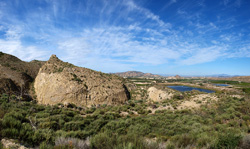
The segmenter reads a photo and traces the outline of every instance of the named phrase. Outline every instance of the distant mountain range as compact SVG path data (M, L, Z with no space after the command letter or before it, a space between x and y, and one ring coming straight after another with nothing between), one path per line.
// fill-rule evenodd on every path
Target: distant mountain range
M235 75L221 74L216 74L212 75L205 75L205 77L215 77L222 78L235 77L239 76L240 75Z
M134 77L150 78L160 78L164 76L149 73L145 73L138 71L126 71L128 72L124 72L114 73L114 74L119 76L122 77L128 78L129 77L133 78Z
M145 73L138 71L126 71L128 72L124 72L112 73L121 77L128 78L160 78L172 77L176 79L179 79L185 77L203 77L210 78L216 80L226 80L237 81L250 82L250 76L243 76L233 75L223 74L205 75L197 75L191 76L183 75L185 76L173 75L167 75L161 74L161 75L149 73Z

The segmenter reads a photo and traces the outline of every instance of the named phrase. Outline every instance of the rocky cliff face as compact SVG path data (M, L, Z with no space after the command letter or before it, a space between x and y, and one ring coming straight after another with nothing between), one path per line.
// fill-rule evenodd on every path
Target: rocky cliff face
M37 97L38 102L42 104L54 104L61 103L66 104L71 103L75 104L79 106L88 106L102 104L116 104L123 103L130 98L129 93L126 87L123 83L123 79L117 76L103 73L95 71L85 68L77 67L71 64L67 63L60 60L53 54L50 59L45 63L39 71L34 84L35 90Z

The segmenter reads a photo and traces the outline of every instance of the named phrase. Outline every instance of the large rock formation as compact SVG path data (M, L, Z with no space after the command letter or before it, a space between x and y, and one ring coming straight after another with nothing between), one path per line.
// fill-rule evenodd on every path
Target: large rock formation
M37 97L38 103L45 104L54 104L61 103L66 104L71 103L75 104L79 106L88 106L102 104L116 104L123 103L130 98L129 93L126 87L123 83L123 78L114 75L106 74L85 68L77 67L71 64L64 62L60 60L53 54L50 59L45 63L39 71L34 84L35 90Z

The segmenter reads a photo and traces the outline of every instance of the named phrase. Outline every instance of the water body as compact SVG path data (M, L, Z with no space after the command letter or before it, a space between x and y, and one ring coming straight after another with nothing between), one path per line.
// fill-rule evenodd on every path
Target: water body
M227 84L213 84L216 86L230 86Z
M182 92L196 90L203 92L210 93L214 93L215 91L204 89L192 87L186 86L166 86L168 87Z

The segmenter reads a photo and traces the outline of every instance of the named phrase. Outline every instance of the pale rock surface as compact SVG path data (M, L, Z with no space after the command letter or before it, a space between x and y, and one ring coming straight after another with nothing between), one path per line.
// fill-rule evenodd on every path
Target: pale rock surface
M150 87L150 89L149 87L147 91L148 95L148 99L156 102L162 101L166 99L171 99L173 97L173 93L161 90L158 89L154 87Z
M2 143L4 148L9 149L28 149L30 148L25 148L27 147L21 145L17 143L15 143L15 141L11 139L2 139L1 142Z
M119 104L123 103L129 99L129 93L126 87L123 83L124 79L114 75L106 74L88 69L87 68L77 67L71 64L64 62L60 60L53 54L50 59L43 65L38 74L35 80L34 86L37 97L38 103L43 104L49 104L51 105L59 103L65 104L72 103L78 106L88 106L102 104L106 104L110 105L115 104Z

